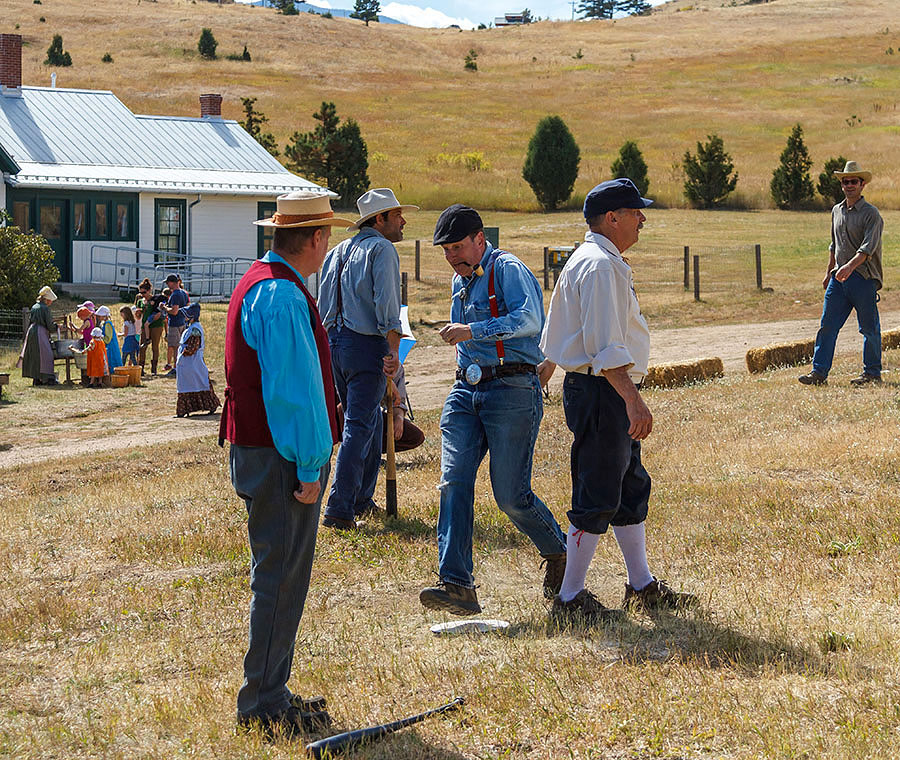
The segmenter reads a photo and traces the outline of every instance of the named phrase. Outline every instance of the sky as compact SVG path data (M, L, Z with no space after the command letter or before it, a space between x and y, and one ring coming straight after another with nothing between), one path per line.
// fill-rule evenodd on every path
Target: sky
M475 28L480 23L489 24L496 17L508 12L520 11L526 7L531 10L533 16L544 18L570 20L572 16L572 4L563 0L463 0L426 0L417 3L399 2L380 0L382 14L414 26L429 27L444 27L455 24L463 28ZM353 0L306 0L311 3L322 7L353 8ZM655 6L666 0L649 0ZM576 0L575 7L580 3Z

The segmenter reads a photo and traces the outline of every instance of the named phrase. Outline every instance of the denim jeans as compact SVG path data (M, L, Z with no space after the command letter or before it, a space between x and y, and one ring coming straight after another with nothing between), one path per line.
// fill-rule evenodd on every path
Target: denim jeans
M575 528L594 534L604 534L610 525L623 526L642 523L646 520L652 480L641 462L641 444L628 435L629 422L624 400L604 377L570 372L566 374L563 386L563 400L566 423L574 437L571 453L572 505L567 517Z
M520 374L484 382L474 386L462 381L456 381L444 405L440 425L442 437L440 508L438 523L439 572L442 581L473 588L472 548L474 520L474 488L477 471L486 453L490 450L490 476L493 493L497 504L519 530L530 538L542 555L562 553L566 550L565 537L551 512L531 489L533 451L543 411L540 388L536 374Z
M832 274L826 289L820 327L817 335L812 365L814 371L826 377L831 369L837 337L852 310L856 309L859 333L863 335L863 368L865 373L878 377L881 373L881 333L877 302L876 281L866 278L854 271L845 282L839 283Z
M286 685L290 676L296 636L308 590L314 554L322 494L315 504L301 504L294 499L293 492L298 483L295 463L284 459L274 448L231 445L230 464L232 482L239 497L245 500L248 513L248 536L251 554L249 644L244 660L244 680L237 697L238 715L245 717L263 717L275 715L287 709L292 695ZM321 468L319 482L324 493L330 469L330 463Z
M386 378L383 372L383 357L390 352L387 341L381 336L362 335L346 328L334 328L328 332L334 377L344 414L344 424L341 445L336 459L335 472L325 512L326 516L350 520L372 504L381 459L382 417L380 404L386 389Z

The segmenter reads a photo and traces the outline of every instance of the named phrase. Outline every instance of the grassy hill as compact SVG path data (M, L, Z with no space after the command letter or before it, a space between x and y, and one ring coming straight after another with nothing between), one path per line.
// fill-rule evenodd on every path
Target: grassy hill
M826 158L842 154L869 166L877 174L867 197L880 206L900 208L900 183L889 175L900 130L900 27L896 23L896 0L858 0L850 10L843 0L783 0L751 5L677 0L646 17L586 22L544 22L523 27L474 31L420 29L303 14L286 18L269 9L182 0L100 4L83 0L4 0L2 30L22 33L25 43L23 73L25 84L49 85L51 68L42 64L53 34L61 33L74 65L59 71L58 86L112 89L137 113L198 114L200 92L222 92L225 117L241 119L240 97L255 96L281 146L294 130L309 130L321 100L334 100L341 116L357 118L370 149L372 185L391 185L406 199L436 209L459 199L484 208L527 210L537 207L530 189L520 177L525 148L539 117L556 112L565 118L583 152L577 195L609 175L609 167L625 139L636 139L650 167L651 194L667 205L682 205L680 159L711 132L721 135L740 175L734 205L769 206L768 182L793 123L802 123L817 174ZM202 27L211 27L219 43L219 61L202 60L195 47ZM478 151L489 168L473 172L454 162L455 157ZM471 48L478 52L478 72L464 71L463 58ZM254 59L250 63L224 60L227 53L240 53L245 43ZM115 62L100 63L107 51Z

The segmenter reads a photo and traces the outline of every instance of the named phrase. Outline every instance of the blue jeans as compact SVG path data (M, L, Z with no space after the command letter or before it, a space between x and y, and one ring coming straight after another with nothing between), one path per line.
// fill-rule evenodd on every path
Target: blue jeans
M486 453L490 451L490 476L493 493L497 504L519 530L530 538L542 555L563 553L566 549L565 537L551 512L531 489L532 458L543 410L538 377L533 374L523 374L487 381L474 386L462 381L456 381L444 405L440 425L442 440L440 508L438 523L439 573L443 581L470 588L474 586L472 552L474 517L474 488L477 471Z
M274 716L288 708L291 694L286 685L290 676L296 636L308 590L314 554L322 495L315 504L301 504L294 499L293 492L298 483L295 463L284 459L274 448L231 445L230 466L232 482L239 497L245 500L248 513L248 536L251 554L249 644L244 660L244 680L237 697L237 712L242 717L261 717ZM330 469L330 463L321 468L319 482L324 493Z
M372 498L375 490L381 458L382 418L380 404L386 389L386 378L383 372L383 357L390 352L387 341L381 336L362 335L346 328L333 328L329 333L333 373L344 415L344 424L341 445L336 459L335 472L325 512L326 516L350 520L373 504Z
M820 328L817 334L812 366L814 371L826 377L831 369L837 337L852 310L856 309L859 333L863 335L863 369L866 374L879 377L881 373L881 333L877 302L876 281L866 278L854 271L845 282L839 283L832 274L826 290Z

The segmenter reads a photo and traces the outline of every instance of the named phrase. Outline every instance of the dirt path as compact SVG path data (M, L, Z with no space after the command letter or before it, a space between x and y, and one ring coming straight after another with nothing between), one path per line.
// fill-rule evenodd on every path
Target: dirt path
M182 419L174 418L175 384L172 380L153 379L140 389L103 390L95 391L80 388L36 391L46 396L46 402L19 411L14 405L0 407L0 470L41 461L111 451L127 452L132 447L159 445L217 433L219 414ZM746 372L744 357L749 348L813 337L818 327L818 318L775 322L669 329L652 331L651 364L684 362L707 357L721 357L727 373ZM414 410L440 409L452 383L455 367L455 349L445 346L419 346L409 355L407 374ZM849 322L842 332L837 345L838 353L861 352L862 339ZM881 314L884 330L900 324L900 311ZM551 392L559 393L563 373L557 372L551 382Z

